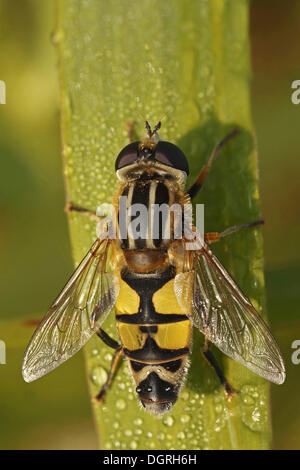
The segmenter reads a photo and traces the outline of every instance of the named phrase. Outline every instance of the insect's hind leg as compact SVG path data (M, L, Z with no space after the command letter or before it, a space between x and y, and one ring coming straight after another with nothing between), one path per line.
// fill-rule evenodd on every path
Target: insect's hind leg
M118 364L121 357L123 353L121 346L119 347L121 348L116 349L112 360L110 370L106 381L102 387L100 391L95 398L95 399L98 403L102 402L103 399L105 395L108 390L111 383L114 375L117 369Z
M240 132L236 127L230 133L225 136L225 138L220 141L214 148L208 161L206 165L204 165L196 180L188 190L187 192L192 200L196 196L203 186L206 179L213 163L222 147L232 138Z
M99 403L102 401L109 388L115 373L121 357L123 353L121 345L107 334L105 331L100 328L97 332L97 334L101 340L111 348L115 349L115 351L112 359L110 368L106 382L103 385L100 391L94 399L96 401Z
M261 219L256 221L245 224L230 227L226 229L222 232L209 232L204 235L205 242L209 244L219 241L222 238L235 232L245 229L254 227L259 225L263 225L265 220Z
M202 354L205 359L214 370L219 379L222 386L223 386L228 399L231 399L237 392L231 386L228 382L223 373L212 353L209 349L209 345L210 343L205 337L205 344L202 346L201 351Z

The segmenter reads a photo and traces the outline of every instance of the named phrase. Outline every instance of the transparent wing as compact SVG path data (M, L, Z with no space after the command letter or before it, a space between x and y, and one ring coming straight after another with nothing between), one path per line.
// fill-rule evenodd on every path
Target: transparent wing
M109 239L97 239L43 319L30 341L24 356L22 371L24 380L28 382L35 380L49 372L71 357L84 345L103 323L107 315L114 306L119 290L118 280L113 274L106 272L107 256L110 245Z
M283 383L285 379L285 368L280 350L270 330L253 306L250 301L241 291L237 285L208 246L204 244L201 250L194 253L195 259L194 267L195 271L193 297L192 301L193 321L200 331L225 354L244 365L257 374L277 384Z
M178 274L175 278L175 293L178 301L182 308L190 311L191 319L196 327L213 343L224 353L233 359L239 362L257 374L277 384L283 383L285 379L285 368L280 350L270 330L253 306L250 301L243 293L197 231L194 231L192 249L185 242L185 253L190 257L192 251L194 270L186 273ZM189 286L193 286L192 290ZM190 310L187 306L191 306Z

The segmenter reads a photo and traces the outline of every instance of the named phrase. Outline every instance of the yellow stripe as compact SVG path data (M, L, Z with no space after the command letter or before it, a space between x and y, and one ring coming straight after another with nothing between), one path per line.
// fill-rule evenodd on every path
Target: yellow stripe
M150 333L150 335L155 341L158 347L162 349L179 349L189 347L191 339L191 323L188 319L185 321L156 325L158 329L157 333ZM141 349L144 345L149 333L142 333L138 325L118 322L118 329L123 348L127 349L131 351Z
M179 349L189 347L191 339L191 324L190 320L185 320L187 321L183 321L165 324L159 324L157 333L151 335L155 341L158 346L163 349Z
M140 298L134 289L133 289L125 282L119 277L120 289L115 308L117 314L134 314L138 313L140 302Z
M139 325L129 324L124 323L120 322L117 322L119 334L121 339L122 347L131 351L133 350L137 350L142 348L145 342L148 333L142 333L140 330Z
M188 277L189 273L184 273L180 276L186 277L185 290L185 302L184 300L185 312L181 307L178 302L175 294L174 279L167 282L162 288L155 292L152 299L156 313L167 314L178 314L189 315L190 309L189 302L187 302L188 298L191 299L192 289L192 283L190 283L190 277ZM189 287L190 292L189 295L186 291Z

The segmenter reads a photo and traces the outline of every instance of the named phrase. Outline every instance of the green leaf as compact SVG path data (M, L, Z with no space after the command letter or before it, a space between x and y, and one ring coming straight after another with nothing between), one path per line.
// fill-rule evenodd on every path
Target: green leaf
M0 323L0 339L5 339L5 343L8 348L16 348L21 347L25 348L29 340L38 324L37 322L14 320L9 320L3 321L3 319Z
M58 0L58 24L54 37L59 53L62 139L67 196L74 204L93 210L101 203L110 202L117 186L114 170L114 161L120 150L128 141L125 124L134 121L137 135L144 135L144 118L153 124L162 119L161 137L179 145L189 158L192 180L207 160L214 145L237 125L242 132L220 154L198 201L205 204L206 231L222 230L232 225L249 222L259 218L259 199L257 181L257 167L249 97L249 79L248 0L180 1L141 0L129 3L121 0L109 1ZM195 330L191 366L186 384L174 409L162 418L153 417L141 410L134 392L134 386L125 363L119 368L104 405L93 405L101 447L107 449L267 449L270 444L270 432L267 382L216 351L228 379L239 393L229 403L215 375L200 355L201 334ZM264 302L264 287L261 228L236 233L221 242L215 249L222 261L260 312ZM85 348L87 375L92 396L97 393L107 374L113 352L94 337ZM74 260L78 263L96 237L95 224L80 213L69 217ZM115 322L112 314L104 326L116 338Z

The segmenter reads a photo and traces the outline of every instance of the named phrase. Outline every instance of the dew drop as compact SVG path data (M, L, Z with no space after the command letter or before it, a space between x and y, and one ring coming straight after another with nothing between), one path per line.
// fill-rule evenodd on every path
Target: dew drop
M99 387L103 385L107 379L107 372L103 367L99 366L96 367L91 370L91 380L93 384Z
M181 398L184 400L188 400L189 397L189 393L186 391L181 394Z
M133 424L137 426L142 425L143 422L141 418L136 418L133 422Z
M247 405L253 405L255 401L254 400L250 395L244 395L243 398L243 402Z
M66 144L66 145L63 146L63 153L64 157L68 157L70 156L72 152L72 148L71 146Z
M163 421L164 424L169 427L173 426L174 422L174 418L171 416L167 416Z
M64 174L67 176L71 176L73 173L73 168L70 166L66 165L64 170Z
M245 406L243 407L242 412L242 419L243 423L247 426L253 431L264 431L267 425L268 416L268 412L264 405L264 394L263 389L256 386L248 385L242 386L242 399Z
M131 449L135 450L136 448L137 450L137 442L135 441L131 441L129 445Z
M112 355L109 353L108 353L104 356L104 360L110 362L111 362L112 358Z
M64 35L63 30L59 29L57 29L52 32L50 37L52 44L57 45L62 41Z
M220 414L221 413L223 409L222 404L218 403L215 407L215 409L216 413Z
M258 408L255 408L252 413L252 419L254 423L256 423L260 421L261 419L261 414Z
M190 420L190 416L186 414L185 414L180 417L180 421L183 423L188 423Z
M116 408L120 410L124 410L126 407L126 401L123 399L118 399L116 402Z

